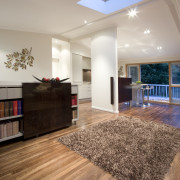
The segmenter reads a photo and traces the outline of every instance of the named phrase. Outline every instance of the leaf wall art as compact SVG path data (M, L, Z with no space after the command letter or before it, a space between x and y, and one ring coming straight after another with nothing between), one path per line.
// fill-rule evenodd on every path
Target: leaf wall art
M34 58L35 57L31 56L32 47L31 46L30 50L26 49L26 48L21 50L23 51L21 53L17 52L15 52L12 54L5 55L7 56L7 60L8 61L4 62L6 67L9 68L14 69L12 70L17 71L20 69L18 68L24 69L28 68L26 67L28 66L32 67L33 65Z

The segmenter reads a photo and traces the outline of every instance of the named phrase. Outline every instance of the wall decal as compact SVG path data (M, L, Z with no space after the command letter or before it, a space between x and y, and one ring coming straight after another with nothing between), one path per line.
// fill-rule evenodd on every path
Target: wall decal
M32 47L31 46L30 50L29 50L25 48L24 50L23 48L21 53L17 52L15 52L12 54L10 54L6 55L8 60L6 61L8 62L4 62L7 68L11 68L15 71L17 71L20 69L18 68L26 69L28 65L29 66L32 67L33 65L34 58L35 57L31 56Z

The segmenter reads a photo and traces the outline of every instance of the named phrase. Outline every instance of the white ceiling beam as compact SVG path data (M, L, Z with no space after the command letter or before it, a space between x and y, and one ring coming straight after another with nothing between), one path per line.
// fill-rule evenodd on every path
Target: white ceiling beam
M165 0L166 4L167 4L169 9L174 21L179 32L180 34L180 3L176 0Z

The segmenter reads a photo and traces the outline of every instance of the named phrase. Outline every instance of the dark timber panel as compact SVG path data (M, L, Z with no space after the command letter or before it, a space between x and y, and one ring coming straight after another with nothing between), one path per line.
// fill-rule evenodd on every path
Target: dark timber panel
M71 84L69 83L33 83L23 83L23 97L24 127L24 139L28 138L49 132L67 126L71 125L72 120L71 103Z
M130 78L118 78L118 97L119 103L130 101L132 100L132 87L129 85L132 83L132 79Z

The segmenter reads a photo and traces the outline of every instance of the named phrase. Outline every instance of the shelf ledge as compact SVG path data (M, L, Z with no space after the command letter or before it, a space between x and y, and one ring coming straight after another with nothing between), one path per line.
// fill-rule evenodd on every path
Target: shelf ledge
M0 142L6 141L12 139L17 138L23 136L23 133L20 132L16 135L11 136L4 138L0 139Z
M0 121L3 121L17 118L22 117L24 116L22 115L18 115L16 116L11 116L0 118Z

